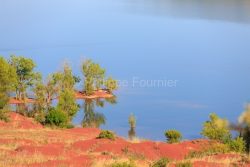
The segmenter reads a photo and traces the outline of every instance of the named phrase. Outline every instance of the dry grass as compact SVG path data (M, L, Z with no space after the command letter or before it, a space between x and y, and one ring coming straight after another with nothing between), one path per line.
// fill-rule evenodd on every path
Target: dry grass
M8 167L15 166L27 166L31 164L38 163L46 162L52 160L63 160L64 158L60 156L46 156L39 153L30 154L24 153L19 153L12 155L4 151L1 151L0 154L0 166L4 166Z
M105 159L99 160L93 163L92 166L93 167L108 167L112 166L112 164L116 163L131 162L131 160L124 158L120 159L115 159L117 160L109 159ZM133 161L133 163L134 163L136 167L147 167L150 165L148 164L147 164L141 161Z
M86 139L82 136L79 136L70 134L62 130L58 130L45 128L43 129L30 130L20 129L15 130L5 129L1 129L0 132L1 139L15 139L18 143L18 141L27 140L34 142L36 145L40 145L52 143L65 143L66 146L71 144L77 141Z
M52 160L62 160L65 158L61 156L52 156L44 155L40 153L29 154L24 152L16 152L15 150L19 147L24 145L41 146L48 144L57 143L63 143L66 147L71 145L75 142L80 140L84 140L84 137L82 136L73 135L63 130L60 130L44 128L45 129L0 129L0 134L1 138L0 139L4 141L0 143L0 167L25 166L35 163L41 163L46 162ZM65 167L65 165L61 165L61 167Z

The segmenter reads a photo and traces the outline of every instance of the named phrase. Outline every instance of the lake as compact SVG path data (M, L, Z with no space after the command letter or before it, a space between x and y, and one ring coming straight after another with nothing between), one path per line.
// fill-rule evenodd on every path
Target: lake
M94 110L105 117L106 121L100 128L113 130L119 135L127 137L129 132L128 116L132 113L137 117L136 135L141 138L160 140L165 140L164 131L168 129L176 129L181 131L185 139L201 138L200 132L203 122L207 120L209 113L214 112L220 116L228 119L233 122L237 122L237 118L244 109L244 105L250 100L250 0L165 0L48 0L0 0L0 54L6 57L12 54L21 55L33 58L38 65L37 70L42 72L44 76L61 69L63 62L69 61L75 74L81 76L80 67L83 60L90 58L99 63L106 69L108 74L119 80L120 88L116 93L117 101L116 105L105 102L104 107L94 106ZM80 124L84 118L84 101L78 100L82 108L74 119L74 124ZM82 83L76 86L80 89L83 87Z

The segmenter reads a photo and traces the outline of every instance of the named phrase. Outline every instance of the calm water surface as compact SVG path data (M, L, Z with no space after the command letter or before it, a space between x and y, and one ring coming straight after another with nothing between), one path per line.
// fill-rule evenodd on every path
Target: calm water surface
M74 73L80 76L80 64L86 57L98 62L107 69L107 73L120 80L128 80L128 85L124 85L116 92L117 98L117 104L104 103L104 107L89 104L79 101L82 107L74 120L74 124L79 124L84 120L87 125L89 120L94 118L101 124L101 128L115 130L118 134L127 137L129 129L128 118L132 112L137 118L137 125L136 132L139 137L160 140L164 139L163 133L167 129L176 129L181 131L186 139L199 138L202 124L207 118L210 112L215 112L233 122L237 122L237 117L243 110L244 104L250 100L250 0L244 0L150 0L46 0L0 0L0 54L6 57L11 54L22 55L33 58L37 62L38 68L45 75L60 69L64 61L69 61L73 67ZM143 87L137 84L132 85L135 78L139 80L171 80L176 81L176 87ZM105 117L105 124L102 124L102 117ZM90 112L86 113L86 107L90 108ZM94 114L92 110L100 114ZM76 86L81 88L82 84Z

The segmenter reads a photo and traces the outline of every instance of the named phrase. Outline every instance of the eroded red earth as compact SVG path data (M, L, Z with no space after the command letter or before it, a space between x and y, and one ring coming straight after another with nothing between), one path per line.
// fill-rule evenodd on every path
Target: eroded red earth
M103 166L118 161L123 161L133 159L137 166L149 166L155 161L163 157L166 157L173 160L172 164L169 166L175 166L175 164L181 161L184 161L186 156L192 151L198 151L210 144L209 140L199 140L187 141L177 144L170 144L163 142L143 141L135 142L131 142L118 136L114 141L106 139L96 139L100 132L100 129L90 128L56 129L47 128L35 122L33 119L25 117L16 113L10 113L10 121L6 123L1 121L0 124L0 166L11 166L50 167L67 166L78 167ZM204 167L209 166L214 167L227 166L241 161L241 156L236 154L223 154L214 156L192 159L189 161L195 166L200 166Z

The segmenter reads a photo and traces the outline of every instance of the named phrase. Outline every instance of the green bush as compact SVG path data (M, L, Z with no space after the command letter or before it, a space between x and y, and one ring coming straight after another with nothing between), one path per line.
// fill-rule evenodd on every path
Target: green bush
M64 127L67 126L68 118L67 114L54 108L51 108L46 116L46 124L53 125L60 127Z
M116 162L114 163L109 167L136 167L136 165L132 162L124 162L120 163L122 162L118 163L120 162Z
M102 130L97 138L100 139L106 139L115 140L115 134L113 132L106 130Z
M153 163L152 167L166 167L167 165L170 161L168 158L161 158L161 159Z
M167 139L168 143L176 143L180 142L180 141L182 138L182 136L180 132L175 130L169 130L165 132L165 135Z
M242 137L237 137L236 139L230 140L227 144L229 147L231 151L241 153L245 151L246 145L246 144Z
M180 162L176 164L176 167L192 167L193 166L191 162L187 161L189 162Z
M218 117L215 113L211 113L213 114L210 114L210 120L205 122L203 126L203 129L201 133L203 136L209 138L207 139L218 140L224 142L230 139L231 137L230 131L228 125L228 121L226 119L222 119Z

